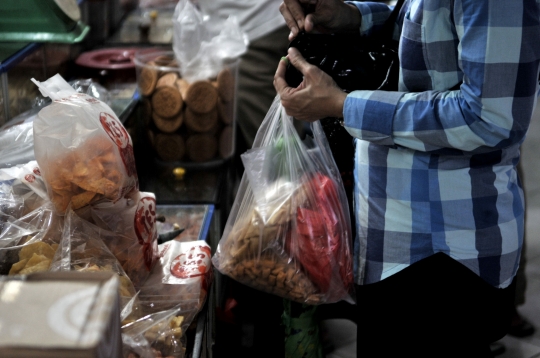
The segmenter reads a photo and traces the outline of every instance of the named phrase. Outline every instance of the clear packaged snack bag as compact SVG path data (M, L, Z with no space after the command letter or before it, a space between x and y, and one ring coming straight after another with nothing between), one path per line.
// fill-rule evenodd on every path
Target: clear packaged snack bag
M81 218L72 210L69 207L65 216L62 237L60 244L55 254L50 266L50 271L64 271L97 272L104 271L117 273L119 280L119 294L122 311L121 316L123 321L130 320L130 321L140 317L140 309L136 299L137 295L133 284L130 278L126 273L120 263L107 247L104 241L111 241L113 236L118 236L119 234L109 232L98 227Z
M131 138L115 114L107 104L86 94L77 92L58 74L43 82L32 80L39 88L43 95L52 99L52 103L40 110L33 123L34 148L35 158L39 165L50 198L59 213L64 214L69 204L75 210L100 200L117 201L130 191L138 188L138 182Z

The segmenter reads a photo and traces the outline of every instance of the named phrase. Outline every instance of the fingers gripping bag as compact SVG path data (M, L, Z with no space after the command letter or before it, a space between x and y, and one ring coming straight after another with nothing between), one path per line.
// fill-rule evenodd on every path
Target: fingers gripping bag
M33 126L34 146L35 158L40 168L50 198L59 214L64 214L70 202L73 210L101 200L117 201L133 189L139 189L131 138L117 117L108 105L101 101L84 93L78 93L58 74L43 82L32 80L39 88L43 95L52 99L52 103L40 110Z
M315 305L346 300L352 302L353 276L351 245L351 223L343 184L319 121L310 124L313 136L301 140L290 118L281 105L280 99L276 97L258 132L252 149L241 155L245 171L223 233L212 261L217 270L248 286L298 302Z

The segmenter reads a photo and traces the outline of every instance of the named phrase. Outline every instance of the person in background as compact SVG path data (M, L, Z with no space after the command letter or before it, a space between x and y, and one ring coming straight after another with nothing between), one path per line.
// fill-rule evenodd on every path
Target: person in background
M355 263L357 289L358 357L491 357L490 344L508 333L514 308L515 278L519 264L524 232L524 197L516 169L520 154L519 149L527 133L539 90L540 48L536 44L540 34L540 10L537 0L406 0L396 21L395 40L399 40L400 77L397 91L363 91L343 92L329 76L306 61L296 49L290 49L287 58L280 61L275 75L274 84L287 114L308 122L327 117L342 117L347 131L356 138L354 199L356 219ZM280 9L294 38L301 30L336 33L356 32L370 37L384 22L392 10L388 5L372 2L345 2L338 0L284 0ZM305 76L297 88L290 87L284 79L288 61Z

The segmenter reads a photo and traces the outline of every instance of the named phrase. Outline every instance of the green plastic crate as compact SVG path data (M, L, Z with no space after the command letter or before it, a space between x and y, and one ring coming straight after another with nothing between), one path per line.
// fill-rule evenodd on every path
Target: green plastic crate
M82 41L91 29L80 20L80 11L79 6L76 0L0 0L0 42L45 42L68 43L76 43Z

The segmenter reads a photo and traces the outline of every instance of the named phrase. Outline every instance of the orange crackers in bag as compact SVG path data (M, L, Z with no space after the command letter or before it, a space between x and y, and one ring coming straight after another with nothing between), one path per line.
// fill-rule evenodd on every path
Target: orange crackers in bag
M69 204L76 210L89 204L102 200L117 201L133 189L139 189L131 138L117 117L107 104L86 94L78 93L58 74L45 81L41 83L33 79L43 95L51 98L54 102L40 111L34 122L34 146L35 156L46 184L48 194L56 209L60 214L64 214Z

